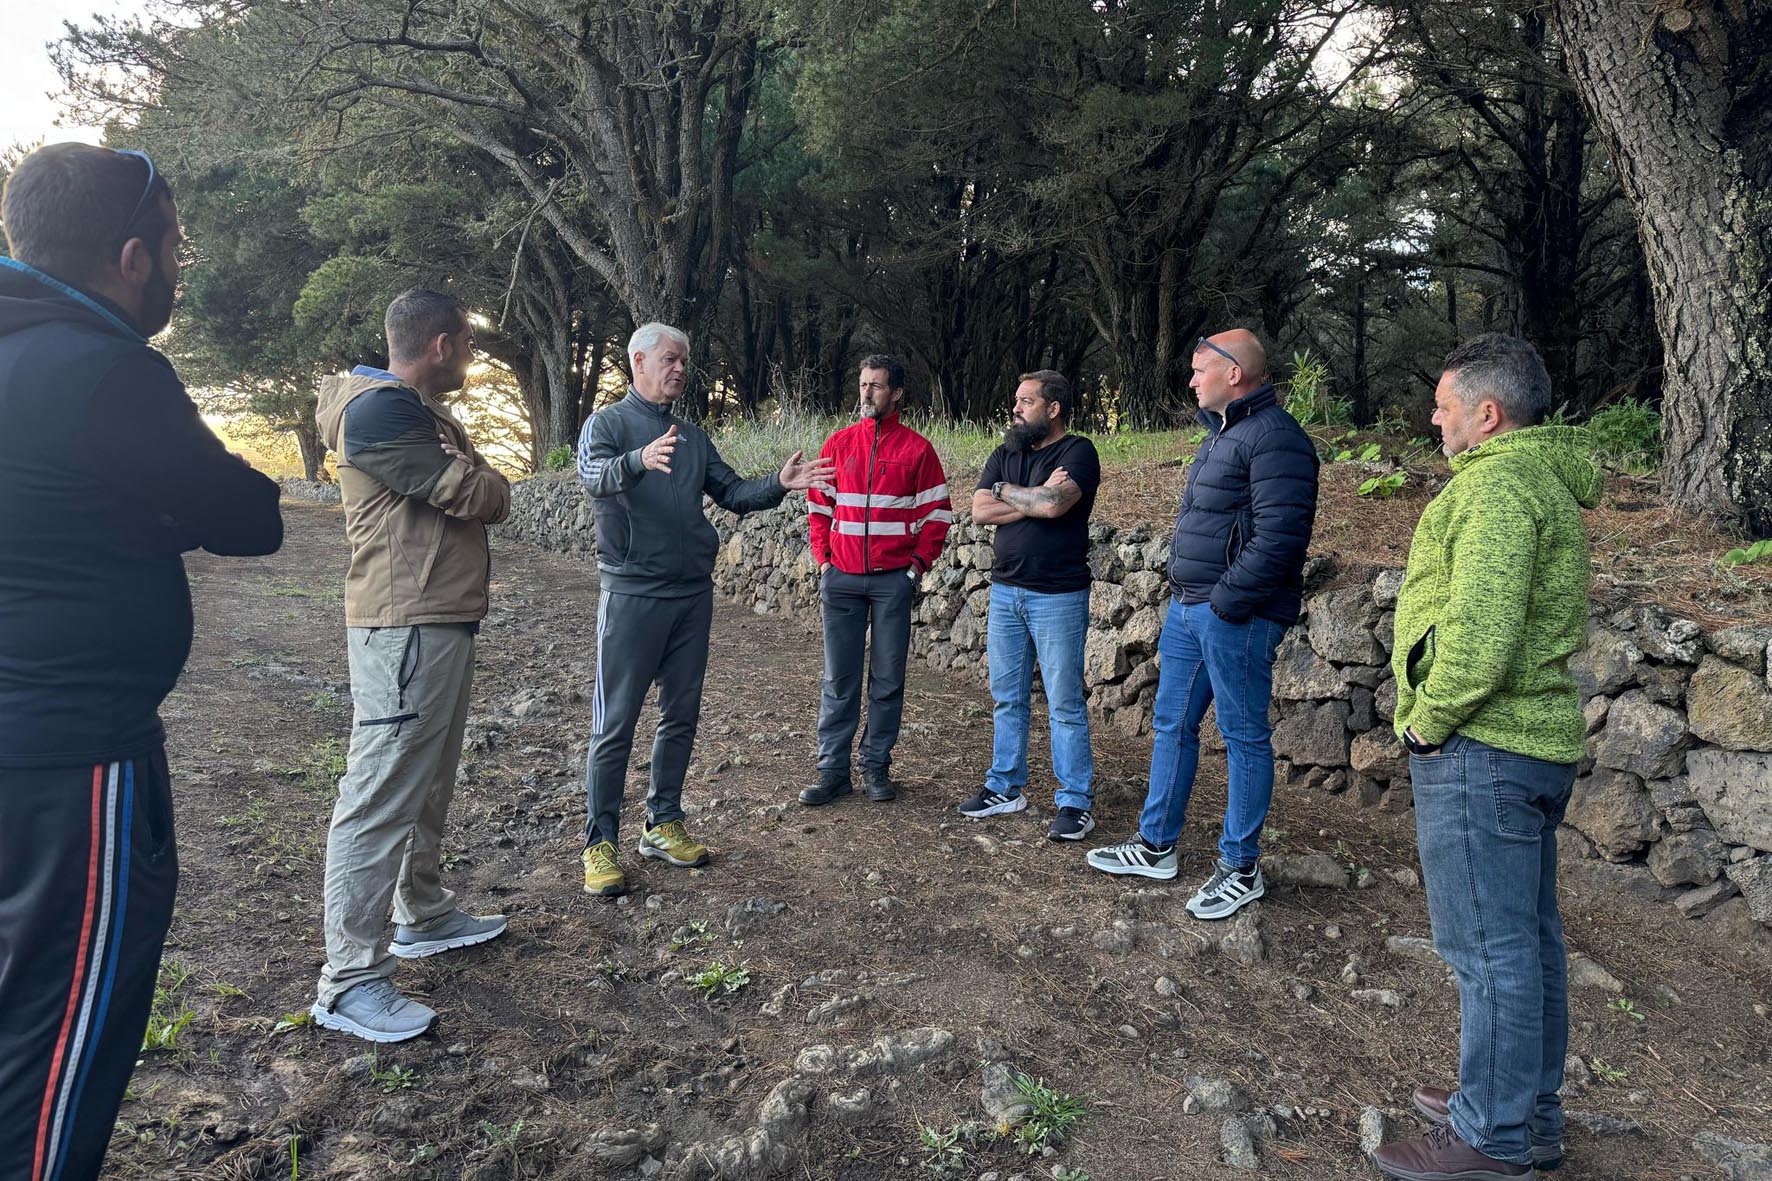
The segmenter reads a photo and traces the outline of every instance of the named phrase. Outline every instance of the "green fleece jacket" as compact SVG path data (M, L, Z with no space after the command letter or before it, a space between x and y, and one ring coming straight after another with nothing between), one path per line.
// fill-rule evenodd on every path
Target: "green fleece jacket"
M1509 752L1560 763L1576 763L1583 755L1584 726L1578 690L1566 662L1585 642L1591 563L1580 508L1597 505L1603 482L1589 455L1585 430L1544 426L1509 431L1451 458L1452 479L1427 507L1415 532L1396 609L1392 663L1398 691L1394 722L1399 738L1410 727L1425 742L1440 744L1456 733Z

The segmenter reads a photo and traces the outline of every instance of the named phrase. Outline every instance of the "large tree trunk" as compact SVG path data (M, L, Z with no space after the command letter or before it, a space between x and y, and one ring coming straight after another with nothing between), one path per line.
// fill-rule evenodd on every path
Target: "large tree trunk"
M305 479L310 482L331 482L324 468L326 449L321 439L318 426L310 413L299 420L291 431L297 442Z
M1617 165L1634 210L1655 296L1656 321L1667 358L1663 418L1663 491L1670 502L1733 522L1758 537L1772 536L1772 146L1772 73L1763 64L1772 47L1772 4L1765 0L1693 0L1681 7L1614 0L1559 0L1555 15L1573 78Z

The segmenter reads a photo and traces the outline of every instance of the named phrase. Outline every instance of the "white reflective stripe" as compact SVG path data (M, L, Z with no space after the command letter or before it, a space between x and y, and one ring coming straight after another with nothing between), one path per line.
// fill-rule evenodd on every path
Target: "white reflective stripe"
M930 512L923 520L924 524L938 521L952 523L954 518L951 510L939 509Z
M834 516L834 512L831 506L820 504L809 500L808 505L810 512L819 513L829 516Z
M904 522L882 521L865 522L861 521L837 520L834 526L838 533L853 536L873 535L878 536L902 536L908 534L908 525Z
M898 496L879 494L846 493L838 492L835 496L837 504L847 507L864 508L889 508L902 509L914 507L914 498L910 496Z
M918 494L912 498L910 507L916 507L947 498L949 494L947 485L943 483Z

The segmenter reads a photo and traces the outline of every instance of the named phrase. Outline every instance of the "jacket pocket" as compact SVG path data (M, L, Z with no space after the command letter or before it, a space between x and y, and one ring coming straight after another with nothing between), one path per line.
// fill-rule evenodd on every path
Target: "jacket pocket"
M1432 666L1435 644L1437 624L1429 627L1410 649L1405 664L1405 678L1410 688L1415 688L1425 679ZM1425 660L1426 664L1419 679L1415 674L1416 667Z
M1235 564L1246 543L1245 532L1241 517L1233 518L1225 549L1225 564L1227 569Z

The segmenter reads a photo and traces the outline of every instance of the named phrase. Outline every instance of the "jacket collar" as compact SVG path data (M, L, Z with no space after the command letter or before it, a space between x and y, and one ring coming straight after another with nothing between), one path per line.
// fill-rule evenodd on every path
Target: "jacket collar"
M147 338L133 323L121 307L109 299L83 291L45 272L15 259L0 257L0 266L31 278L97 316L106 324L132 340L145 342Z
M871 420L877 433L883 434L900 424L900 414L896 411L892 411L885 416ZM865 419L858 419L857 425L865 427L870 420Z
M636 407L647 413L662 419L672 418L672 408L670 404L660 405L649 401L640 395L631 384L623 401L631 403Z
M1261 387L1226 406L1221 419L1219 414L1202 409L1196 412L1196 419L1210 430L1221 431L1240 420L1277 403L1277 394L1271 383L1264 383Z

